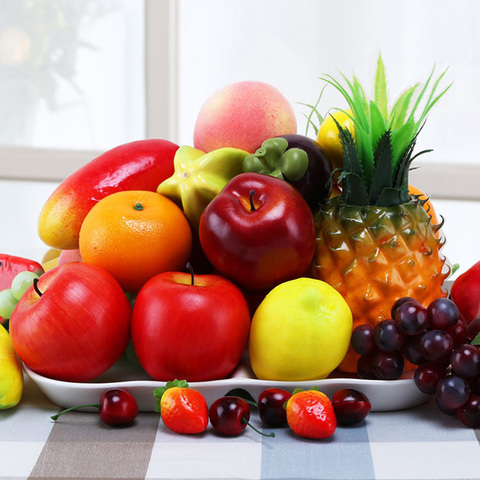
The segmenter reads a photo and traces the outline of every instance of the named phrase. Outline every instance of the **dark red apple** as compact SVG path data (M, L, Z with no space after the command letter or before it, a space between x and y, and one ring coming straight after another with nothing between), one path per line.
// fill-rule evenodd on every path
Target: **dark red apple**
M315 250L316 240L316 233L313 215L307 203L299 191L286 181L265 174L253 173L245 173L235 176L210 203L202 214L199 230L200 241L206 256L218 271L243 287L252 290L268 289L288 280L304 275L309 267Z

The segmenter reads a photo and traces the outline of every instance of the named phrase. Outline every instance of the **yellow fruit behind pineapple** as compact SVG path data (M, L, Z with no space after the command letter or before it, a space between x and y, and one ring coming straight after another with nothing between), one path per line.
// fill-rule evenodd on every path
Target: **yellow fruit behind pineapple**
M17 405L21 400L23 392L23 371L19 360L12 346L9 334L4 327L0 324L0 410L8 409Z

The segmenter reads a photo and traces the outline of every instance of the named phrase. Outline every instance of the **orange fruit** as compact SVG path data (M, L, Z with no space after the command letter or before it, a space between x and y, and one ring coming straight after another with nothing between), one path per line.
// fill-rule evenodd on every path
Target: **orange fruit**
M139 190L132 190L114 193L100 200L87 214L81 226L79 237L79 247L81 256L84 262L95 264L110 272L127 292L138 292L149 279L161 272L183 270L190 256L192 245L192 234L188 221L183 212L174 202L162 195L155 192Z

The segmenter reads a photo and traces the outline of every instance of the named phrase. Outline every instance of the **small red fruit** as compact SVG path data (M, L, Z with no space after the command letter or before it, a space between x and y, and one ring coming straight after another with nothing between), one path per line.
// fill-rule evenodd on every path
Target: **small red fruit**
M348 426L358 424L366 418L371 409L371 404L368 398L362 393L353 389L343 389L336 391L332 398L332 403L337 420L340 425Z
M273 427L281 427L287 423L286 412L284 405L293 395L289 392L280 388L268 388L260 393L258 400L258 404L259 416L263 423Z
M99 403L78 406L69 408L58 413L50 418L55 421L63 414L77 409L90 407L99 409L101 420L105 423L112 426L123 426L132 422L136 417L138 413L138 405L132 394L125 390L121 389L111 389L104 392L101 397Z
M165 387L158 388L154 391L154 395L157 400L155 409L161 413L161 417L163 422L167 428L177 433L184 434L194 434L201 433L206 430L208 423L208 408L206 400L202 394L198 391L188 387L188 383L184 380L180 381L176 380L175 381L166 383Z
M316 390L294 392L292 396L288 401L286 406L287 420L289 426L297 435L308 438L317 439L327 438L333 435L337 426L337 422L332 403L328 397L323 393Z

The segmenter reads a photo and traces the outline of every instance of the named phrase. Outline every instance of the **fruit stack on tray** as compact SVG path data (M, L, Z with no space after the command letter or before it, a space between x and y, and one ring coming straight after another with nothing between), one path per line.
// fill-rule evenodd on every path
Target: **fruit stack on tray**
M195 125L193 146L176 144L166 139L137 140L106 151L64 180L45 202L38 221L38 235L50 249L41 263L4 254L0 266L0 314L3 318L1 347L8 370L16 379L3 409L15 406L23 394L20 362L38 375L66 382L88 382L102 375L126 355L157 382L206 382L226 378L245 360L257 379L282 382L318 381L340 372L368 380L395 381L407 372L423 393L434 394L441 410L456 413L467 424L479 424L480 356L477 348L479 291L478 265L459 276L449 294L444 284L451 272L441 251L445 241L431 200L409 181L409 172L417 156L416 142L431 110L450 87L441 87L446 72L408 88L390 105L384 67L379 55L374 81L374 98L369 98L357 77L323 75L320 82L342 95L343 105L329 106L324 117L319 112L320 100L309 108L306 135L298 133L294 111L284 96L271 85L254 81L241 81L218 90L202 106ZM311 392L308 401L326 401Z

